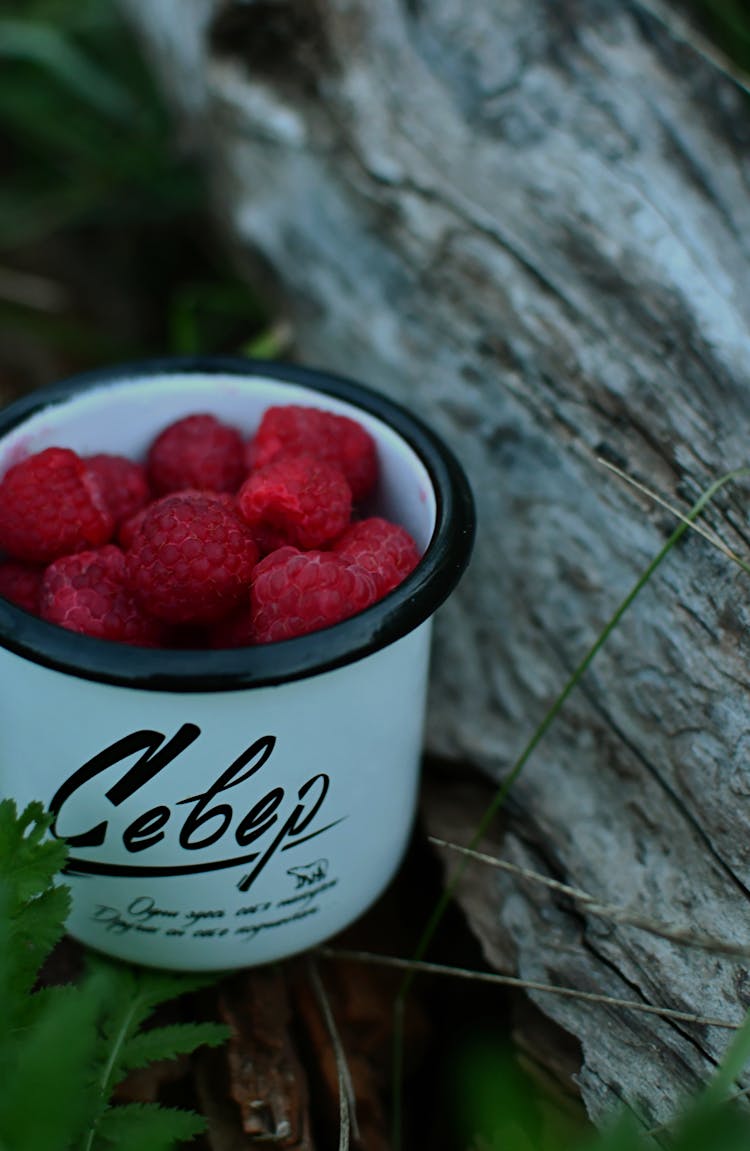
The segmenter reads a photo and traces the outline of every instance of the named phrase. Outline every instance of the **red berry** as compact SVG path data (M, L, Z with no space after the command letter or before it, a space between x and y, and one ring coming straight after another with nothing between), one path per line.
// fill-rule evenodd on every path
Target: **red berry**
M243 442L239 432L209 414L195 414L183 418L168 426L154 441L148 453L147 465L150 482L155 492L160 495L190 489L232 492L236 491L247 474L244 458Z
M354 501L358 502L371 493L377 480L377 460L375 442L363 426L350 418L319 409L295 405L268 408L255 435L247 446L246 461L249 470L264 466L282 454L309 453L317 458L339 466L349 483Z
M124 551L128 551L131 547L141 525L152 505L148 504L123 521L120 525L117 534L117 540L119 544Z
M98 481L75 452L68 449L52 447L28 457L9 469L0 484L0 548L13 558L32 563L46 564L59 556L106 543L112 536L113 521Z
M165 638L162 647L178 650L202 650L208 648L207 637L207 628L197 625L164 625L166 629Z
M379 517L370 517L350 525L333 546L333 551L349 561L356 564L372 574L376 582L379 599L399 584L417 565L421 557L414 540L404 528Z
M313 551L301 552L291 547L284 547L268 556L258 564L253 574L251 596L254 638L257 643L273 642L298 636L330 626L347 618L369 606L376 598L375 581L369 573L330 552Z
M144 613L127 585L124 554L115 545L108 545L103 548L62 557L50 564L44 575L41 594L41 615L43 619L73 631L107 640L152 647L161 646L164 634L164 626Z
M237 502L240 511L258 541L262 551L268 552L287 544L306 549L322 547L340 535L348 524L351 512L351 492L340 468L308 455L282 457L264 466L249 476L238 493Z
M141 465L123 456L103 453L83 458L88 469L98 480L105 500L117 527L147 504L150 498L150 492L145 470Z
M44 573L43 569L12 561L0 562L0 596L6 599L34 615L38 615L41 584Z
M148 504L124 521L120 526L118 533L118 542L125 552L129 550L146 515L153 504ZM200 492L192 490L186 490L178 494L182 496L200 495L204 498L216 500L236 515L237 510L234 498L229 493Z
M216 496L191 492L164 497L150 506L127 554L127 569L132 588L146 612L168 623L210 623L230 614L247 593L251 572L257 561L258 549L246 524Z
M208 646L213 649L225 649L249 646L255 643L255 634L251 609L249 602L227 618L219 621L210 628L207 638Z

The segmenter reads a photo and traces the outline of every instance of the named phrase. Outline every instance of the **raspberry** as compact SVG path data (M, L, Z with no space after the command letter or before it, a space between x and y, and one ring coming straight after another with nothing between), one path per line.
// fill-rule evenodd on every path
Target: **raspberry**
M206 649L207 645L206 629L200 626L186 625L169 626L165 624L165 637L162 647L177 650L199 650Z
M78 455L69 449L52 447L28 457L9 469L0 484L0 548L12 558L32 563L46 564L57 557L106 543L112 536L113 521L98 482Z
M378 599L382 597L394 588L415 568L421 557L414 540L404 528L379 517L371 517L352 524L335 543L332 551L372 574L376 582Z
M375 582L371 574L330 552L310 551L303 553L292 547L284 547L269 555L257 565L252 577L251 598L254 637L257 643L280 641L321 629L346 619L370 605L376 598Z
M144 467L123 456L102 453L84 458L84 462L90 473L94 475L99 483L106 503L117 527L147 504L150 498L150 492Z
M262 467L248 477L237 496L238 509L249 525L263 552L268 552L287 544L306 549L320 548L340 535L348 524L351 512L351 492L342 472L338 467L304 454L299 456L284 456Z
M146 615L136 601L126 582L125 556L114 544L102 548L63 557L50 564L44 575L41 593L41 615L43 619L73 631L102 639L150 647L161 646L164 632L163 625Z
M43 569L11 561L0 562L0 596L6 599L34 615L39 615L39 607L40 591L43 574Z
M142 523L152 505L148 504L123 521L120 525L117 534L117 539L120 546L124 551L128 551L131 547Z
M207 635L208 646L213 649L223 649L249 646L255 643L255 634L251 609L249 603L225 619L220 621L212 626Z
M118 542L125 552L129 550L146 515L152 505L150 503L125 520L120 526L118 533ZM199 492L192 490L186 490L178 494L182 496L200 495L205 498L217 501L223 506L236 514L237 510L234 499L229 493Z
M282 454L294 454L309 453L317 458L339 466L349 483L354 501L359 502L373 491L377 477L377 460L374 440L360 424L350 418L319 409L295 405L268 408L255 435L247 446L246 455L248 470L264 466Z
M126 556L129 582L145 611L168 623L210 623L230 614L246 594L252 570L258 559L258 550L246 524L215 495L190 492L163 497L150 506Z
M210 414L194 414L183 418L168 426L154 441L148 453L147 465L150 482L155 492L160 495L190 489L235 492L247 474L242 438L235 429L222 423Z

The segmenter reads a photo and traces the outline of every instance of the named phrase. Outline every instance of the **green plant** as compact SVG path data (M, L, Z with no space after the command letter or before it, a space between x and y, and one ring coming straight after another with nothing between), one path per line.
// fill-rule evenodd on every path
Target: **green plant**
M60 374L110 361L165 353L230 352L245 349L276 354L265 301L238 277L207 222L207 190L196 158L175 137L173 121L140 54L134 35L115 6L87 0L8 0L0 20L0 144L5 162L0 198L0 337L7 329L9 350L0 355L0 370L7 354L14 363L14 347L44 349L52 362L44 371ZM23 370L29 354L21 352Z
M733 1083L750 1058L750 1016L739 1029L722 1062L706 1086L693 1099L687 1099L672 1125L650 1128L631 1114L622 1114L600 1132L585 1129L579 1116L542 1089L522 1070L514 1053L506 1046L483 1041L471 1043L457 1055L454 1076L461 1143L472 1151L652 1151L662 1145L673 1151L745 1151L750 1144L750 1116L730 1097Z
M686 515L679 515L680 522L636 582L587 651L534 731L486 809L468 846L469 852L477 846L505 801L514 783L600 651L662 563L716 495L730 482L750 477L750 468L742 467L726 473L707 488ZM747 1115L727 1107L725 1101L729 1089L750 1058L750 1018L748 1014L716 1075L696 1100L688 1103L672 1127L676 1133L671 1145L675 1151L695 1151L710 1146L712 1151L739 1151L750 1146L750 1122ZM402 1097L405 1006L418 971L427 967L422 961L459 883L466 860L454 873L431 912L407 971L394 1004L393 1101L393 1147L399 1151L402 1145ZM644 1151L654 1143L633 1114L625 1114L607 1131L586 1145L557 1143L556 1151ZM540 1145L524 1145L524 1134L517 1151L547 1151ZM726 549L721 549L745 571L750 570L747 563ZM516 1107L523 1107L523 1093L513 1092ZM515 1147L505 1139L502 1151L515 1151Z
M745 71L750 71L750 12L744 0L683 0L701 23L711 40L717 44L733 62Z
M0 130L5 140L7 171L0 197L0 249L8 251L49 236L60 229L105 223L112 228L126 228L134 221L148 220L167 226L177 214L192 213L203 200L203 189L196 169L177 154L172 144L169 119L127 30L113 7L86 0L79 4L45 2L19 3L13 0L0 21Z
M229 1031L224 1026L210 1022L184 1023L142 1029L156 1006L205 984L205 979L144 970L89 955L86 974L77 985L37 987L40 966L62 934L70 904L69 889L56 879L66 859L64 843L46 838L50 820L40 804L31 804L19 815L12 800L0 801L0 1019L0 1151L112 1151L136 1148L140 1151L164 1151L204 1129L203 1120L195 1113L146 1104L111 1104L112 1089L133 1069L224 1041Z

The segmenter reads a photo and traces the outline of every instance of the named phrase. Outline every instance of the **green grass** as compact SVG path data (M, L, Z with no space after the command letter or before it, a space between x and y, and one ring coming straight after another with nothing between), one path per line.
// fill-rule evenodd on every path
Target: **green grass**
M745 0L684 0L688 7L699 21L710 39L738 66L750 75L750 7Z
M0 27L0 130L3 134L9 170L0 192L0 249L6 253L43 239L60 230L105 221L111 228L126 227L137 221L160 221L166 224L203 204L204 192L198 172L174 151L170 121L131 38L116 16L113 6L85 0L75 4L38 1L5 5Z
M541 743L597 656L662 564L706 507L728 483L750 477L750 468L738 468L719 478L707 488L679 523L592 643L523 747L514 764L488 805L468 846L470 850L477 847L503 805L512 787ZM466 857L454 872L428 917L413 957L414 967L405 976L396 999L394 1010L393 1097L393 1151L401 1151L403 1129L404 1025L407 1002L418 973L418 964L423 960L453 897L467 865ZM596 1151L640 1151L644 1144L642 1135L637 1125L624 1119L614 1132L611 1144L605 1141L596 1145ZM735 1067L739 1040L731 1047L727 1057L737 1075L742 1068ZM729 1137L726 1146L718 1142L712 1145L712 1151L733 1151L734 1145ZM560 1144L555 1151L578 1151L578 1143ZM750 1126L743 1117L745 1136L750 1147ZM715 1106L718 1089L714 1086L711 1098ZM520 1108L525 1095L520 1092L517 1103ZM733 1118L729 1123L732 1133L736 1124ZM748 567L741 559L737 561L744 570ZM725 1071L722 1090L728 1086ZM529 1151L547 1151L541 1146ZM750 1019L744 1028L750 1033ZM509 1144L507 1151L514 1151Z
M222 352L244 349L260 338L268 348L269 311L260 294L238 276L213 228L205 180L197 164L177 148L175 128L130 33L112 5L95 0L6 0L0 20L0 143L5 161L0 203L0 367L20 391L60 375L113 361L167 353Z

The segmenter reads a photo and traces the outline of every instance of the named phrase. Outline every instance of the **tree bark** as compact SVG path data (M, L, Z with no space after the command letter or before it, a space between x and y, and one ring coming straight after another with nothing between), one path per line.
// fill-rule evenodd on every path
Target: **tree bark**
M471 571L438 620L428 732L430 750L444 758L476 764L492 780L500 780L588 647L676 522L597 463L603 455L684 509L718 475L748 462L747 419L750 373L750 124L746 90L658 0L377 0L259 0L220 4L210 0L121 0L142 33L155 67L211 173L219 219L240 261L260 255L288 314L300 357L354 375L408 404L443 433L467 467L479 502L479 538ZM612 636L513 789L511 813L496 847L611 904L632 905L653 919L750 942L749 587L745 573L695 535L672 553ZM605 921L508 875L476 885L465 899L493 963L543 981L555 981L737 1021L749 1002L746 963ZM545 998L538 1003L582 1041L581 1091L595 1116L623 1098L655 1123L669 1118L681 1093L706 1073L728 1043L724 1030ZM741 556L748 553L747 485L733 484L708 512L706 520ZM468 839L479 809L468 801L454 820L446 798L433 808L435 825Z

